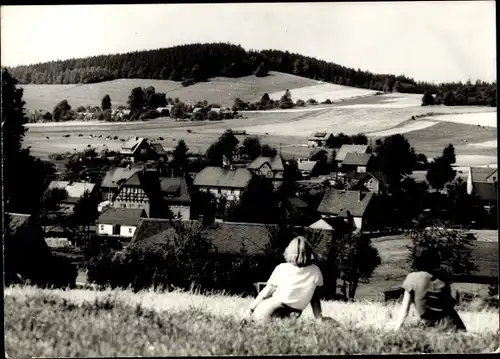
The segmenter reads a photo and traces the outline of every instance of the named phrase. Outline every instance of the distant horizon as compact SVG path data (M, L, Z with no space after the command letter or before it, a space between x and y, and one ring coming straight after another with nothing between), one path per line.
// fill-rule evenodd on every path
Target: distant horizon
M2 47L1 64L7 67L27 66L48 62L153 50L197 43L228 43L241 46L247 51L277 50L290 52L351 68L379 74L401 75L419 81L431 83L482 81L490 83L496 82L496 29L494 1L440 2L294 3L214 4L166 4L19 6L1 6Z

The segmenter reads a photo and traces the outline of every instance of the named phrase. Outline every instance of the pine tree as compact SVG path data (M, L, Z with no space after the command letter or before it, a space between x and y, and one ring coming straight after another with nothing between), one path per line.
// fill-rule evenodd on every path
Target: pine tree
M102 99L101 103L101 107L103 111L110 109L111 109L111 99L109 95L107 93Z

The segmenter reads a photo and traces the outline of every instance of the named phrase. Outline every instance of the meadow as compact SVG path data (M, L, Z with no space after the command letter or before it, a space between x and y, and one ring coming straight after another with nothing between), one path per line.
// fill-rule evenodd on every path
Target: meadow
M269 76L259 78L252 75L239 78L228 78L218 77L206 82L197 83L188 87L183 87L181 83L167 80L135 79L123 79L91 84L63 85L41 85L31 84L19 86L24 89L24 99L28 110L41 110L52 111L55 105L66 98L70 105L75 109L79 106L99 106L104 95L109 94L113 106L125 105L132 89L136 87L155 87L156 92L162 92L172 99L177 97L184 102L194 102L207 100L209 104L215 103L225 107L233 105L234 99L238 97L244 101L258 101L264 93L270 93L277 92L283 94L286 89L292 89L321 84L322 82L288 74L271 71Z
M330 105L322 104L290 109L279 109L267 111L242 111L243 118L213 122L175 121L167 117L144 122L105 123L96 121L81 122L27 124L29 130L25 138L25 146L30 146L33 154L46 159L50 153L80 150L89 147L117 149L122 145L120 139L136 136L152 138L164 137L160 142L166 148L174 147L179 139L184 139L192 151L204 153L225 129L245 130L248 135L260 136L262 142L282 150L282 154L297 158L308 157L307 138L315 131L342 132L349 135L362 132L372 138L377 138L403 132L417 152L436 157L448 143L454 143L461 166L497 164L496 148L491 144L496 142L496 108L486 107L451 107L441 106L421 107L421 95L397 93L374 95L374 91L324 83L284 73L272 72L269 76L261 78L249 76L236 79L218 78L186 87L169 80L123 79L94 84L74 85L22 85L27 109L45 109L51 111L56 104L63 99L67 99L73 108L83 105L99 105L103 96L109 93L114 107L125 104L132 88L154 86L157 92L166 92L168 97L178 97L185 102L206 101L230 107L237 96L245 101L258 101L265 92L278 99L289 88L293 100L314 98L319 102L327 98L337 101ZM119 136L118 140L90 139L89 134L96 136Z
M125 139L131 136L141 136L151 138L164 137L160 142L165 148L174 147L179 139L184 139L192 151L203 153L226 129L245 130L247 134L259 136L263 142L282 149L283 154L295 157L307 157L310 151L307 147L307 138L312 132L327 130L337 133L353 134L363 132L374 138L395 133L404 133L416 150L430 157L438 156L448 143L453 143L456 149L457 155L478 156L487 156L465 158L465 165L475 164L480 165L497 163L496 148L484 146L471 146L471 144L497 140L496 129L446 121L435 121L433 116L410 121L411 116L423 115L431 111L440 113L488 111L482 108L450 108L442 107L430 109L422 107L404 108L345 108L341 106L333 106L325 109L316 109L312 107L308 111L292 110L288 112L270 111L242 113L245 118L213 122L182 122L167 118L161 118L145 122L117 123L108 123L96 122L29 124L24 144L30 147L34 155L45 158L51 153L86 149L89 145L99 148L117 149L121 144L120 140L88 139L89 134L106 136L110 135ZM241 142L245 136L239 136ZM67 133L70 137L64 138Z
M228 355L302 354L340 354L459 353L478 353L492 351L498 347L498 311L490 309L475 311L459 311L469 333L455 334L419 328L413 307L407 323L400 332L393 331L391 326L397 314L398 304L322 302L324 315L334 318L339 324L315 322L309 306L298 321L288 320L276 320L268 324L250 322L241 324L242 315L252 298L230 297L223 294L201 295L195 293L167 292L152 290L135 293L128 290L44 290L31 287L7 287L5 291L5 351L11 357L46 357L107 356Z

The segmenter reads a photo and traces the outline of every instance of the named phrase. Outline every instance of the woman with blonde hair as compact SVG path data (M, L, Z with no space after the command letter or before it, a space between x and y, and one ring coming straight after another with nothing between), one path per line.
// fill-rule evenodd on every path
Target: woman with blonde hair
M320 268L316 265L317 257L308 241L303 236L298 236L291 241L284 252L285 262L278 265L271 274L266 286L258 295L247 311L247 316L257 319L268 319L272 317L290 317L294 316L298 318L310 302L315 318L319 319L323 319L321 306L317 288L323 286L323 277Z

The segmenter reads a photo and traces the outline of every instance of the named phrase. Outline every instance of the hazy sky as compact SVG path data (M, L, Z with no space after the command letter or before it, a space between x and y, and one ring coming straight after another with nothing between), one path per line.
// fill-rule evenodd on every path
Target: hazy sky
M442 2L372 3L207 4L161 5L1 6L1 63L6 66L96 55L157 48L196 42L229 42L240 45L247 49L279 49L311 56L342 65L380 73L404 74L418 80L438 82L469 79L496 80L496 35L495 1Z

